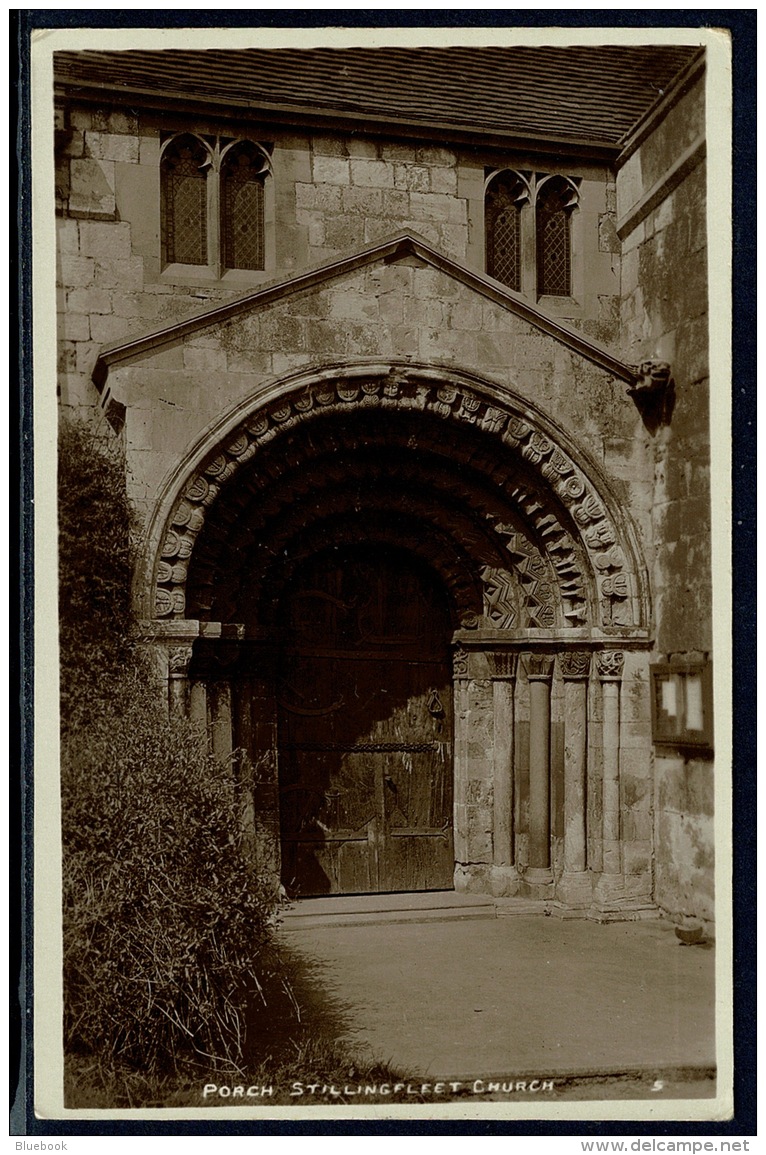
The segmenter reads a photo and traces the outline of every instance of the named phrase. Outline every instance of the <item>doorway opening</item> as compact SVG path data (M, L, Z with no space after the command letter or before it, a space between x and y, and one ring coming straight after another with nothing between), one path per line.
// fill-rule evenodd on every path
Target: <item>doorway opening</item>
M325 549L312 555L298 569L282 597L279 614L280 638L277 691L277 716L282 882L290 895L299 896L450 889L454 887L451 638L451 612L443 589L433 570L409 553L388 545L368 544Z

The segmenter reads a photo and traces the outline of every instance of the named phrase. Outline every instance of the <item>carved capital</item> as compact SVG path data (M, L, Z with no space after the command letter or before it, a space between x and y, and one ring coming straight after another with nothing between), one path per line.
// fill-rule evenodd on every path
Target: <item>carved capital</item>
M516 680L518 654L500 651L488 654L490 670L494 680Z
M599 678L603 681L618 681L622 678L624 663L624 653L620 651L605 650L596 654L596 663Z
M192 646L182 646L169 649L168 654L168 674L170 678L177 678L182 679L188 677L188 669L192 656Z
M565 651L560 654L560 664L562 676L565 680L587 680L590 671L591 655L589 651Z
M526 654L523 659L523 663L526 674L529 681L550 681L553 671L554 658L553 655L543 654Z

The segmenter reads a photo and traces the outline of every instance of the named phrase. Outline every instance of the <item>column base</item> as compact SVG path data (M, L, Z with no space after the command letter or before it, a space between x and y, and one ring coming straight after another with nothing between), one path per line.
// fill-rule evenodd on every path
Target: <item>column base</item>
M588 871L565 871L559 880L556 889L556 899L570 909L579 908L587 908L591 906L593 899L593 874Z
M497 866L493 865L490 870L490 893L495 897L514 897L520 893L521 879L515 866Z
M548 868L528 868L521 877L521 884L519 893L525 897L540 899L554 899L554 884L552 870Z
M624 921L657 917L658 911L643 880L616 874L602 874L596 879L593 891L593 901L587 917L599 922Z

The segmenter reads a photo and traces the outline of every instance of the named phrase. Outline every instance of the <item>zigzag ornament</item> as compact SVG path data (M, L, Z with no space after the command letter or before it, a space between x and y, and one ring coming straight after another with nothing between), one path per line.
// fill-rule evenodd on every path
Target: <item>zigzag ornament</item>
M484 616L496 629L510 629L516 622L518 615L515 584L512 575L506 571L487 566L480 572L484 586Z

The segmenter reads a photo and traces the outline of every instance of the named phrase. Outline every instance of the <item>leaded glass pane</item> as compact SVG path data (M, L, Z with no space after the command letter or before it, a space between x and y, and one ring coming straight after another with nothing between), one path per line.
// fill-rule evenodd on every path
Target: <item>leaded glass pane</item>
M538 292L542 295L568 296L571 292L571 250L570 215L572 204L572 190L570 185L562 180L551 180L545 184L541 190L537 206L537 244Z
M181 137L172 143L163 157L162 178L162 214L164 262L196 265L207 265L207 177L203 167L208 159L205 148L192 137Z
M519 291L521 284L521 259L520 224L521 200L527 191L516 174L508 173L495 178L487 192L485 208L487 273L514 290Z
M222 173L222 219L223 263L226 268L259 270L264 268L264 193L263 158L257 150L246 145L229 152Z

